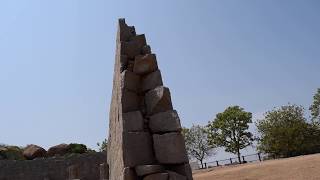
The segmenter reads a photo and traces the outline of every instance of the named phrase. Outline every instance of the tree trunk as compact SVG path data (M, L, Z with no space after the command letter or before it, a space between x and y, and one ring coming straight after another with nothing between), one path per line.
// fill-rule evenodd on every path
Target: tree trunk
M241 160L241 156L239 148L237 153L238 157L238 160L240 164L242 163Z
M201 169L205 168L203 166L203 160L200 160L201 165Z

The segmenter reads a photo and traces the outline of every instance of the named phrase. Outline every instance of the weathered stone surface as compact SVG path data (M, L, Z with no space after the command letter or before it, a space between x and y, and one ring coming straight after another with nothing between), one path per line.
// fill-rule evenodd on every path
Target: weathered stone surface
M169 170L177 173L187 177L187 180L193 180L191 167L190 166L187 162L186 164L173 165L169 165L165 167Z
M143 45L141 52L143 55L147 54L151 54L151 47L149 45L145 45L144 47Z
M144 92L155 88L159 86L162 86L163 84L163 83L160 70L158 70L156 71L151 73L147 75L142 78L142 91L144 91Z
M144 180L168 180L169 175L167 174L169 173L158 173L156 174L152 174L147 176L142 179Z
M128 40L136 35L136 34L134 26L129 26L125 23L125 19L119 19L119 27L120 35L119 33L120 41L130 41Z
M46 155L46 150L39 146L35 145L31 144L33 145L29 145L24 149L23 154L23 155L26 159L30 160L41 157L45 157Z
M138 180L138 178L135 172L132 168L128 167L127 167L125 168L124 169L123 176L125 176L121 179L126 180Z
M131 112L123 113L123 120L124 130L125 132L136 131L143 131L144 127L144 120L142 115L140 111L133 111Z
M184 176L174 172L170 171L168 171L169 175L169 180L186 180L188 179Z
M121 54L126 55L127 55L128 58L132 59L141 54L142 47L146 45L145 35L138 35L136 36L132 37L131 36L130 41L126 42L121 42Z
M79 179L79 173L80 175L79 171L79 167L76 165L72 165L67 168L68 175L68 179L70 180Z
M40 158L32 160L8 160L0 161L0 180L68 180L69 170L70 166L77 166L79 171L78 172L78 179L85 180L99 180L99 164L106 162L107 155L106 153L98 152L91 152L93 153L76 154L71 156L65 157L60 157ZM108 171L108 169L105 170Z
M139 165L141 166L136 166L135 169L138 176L143 176L151 174L160 173L158 172L163 172L165 170L163 166L159 165Z
M120 58L120 72L123 72L126 68L127 70L128 65L128 61L129 61L126 55L121 55Z
M51 156L60 155L60 156L64 155L68 153L70 153L71 150L70 145L66 144L60 144L49 148L47 152L47 156Z
M155 133L174 132L182 131L181 130L181 126L179 117L176 111L174 110L170 110L168 111L162 112L155 114L154 115L150 117L149 123L149 127L152 132Z
M144 75L155 71L159 68L158 67L156 59L156 55L154 54L148 54L144 55L139 55L135 57L135 62L133 70L133 72L140 75Z
M129 133L124 133L124 140L123 138L124 144L123 148L124 152L124 165L130 167L134 167L138 165L140 165L153 164L155 159L154 159L152 147L152 139L149 133L147 132L127 132Z
M188 162L188 158L186 154L186 152L184 140L183 136L179 133L167 133L161 135L155 134L153 135L154 147L156 159L157 159L159 163L168 164L173 164L186 163Z
M105 163L103 163L99 165L99 173L100 171L99 176L99 180L107 180L109 178L109 174L107 164Z
M171 110L173 109L171 99L170 92L168 88L163 86L160 86L156 88L147 92L145 96L145 100L147 111L148 114L150 115L169 110Z
M121 88L125 88L125 89L133 91L137 93L139 91L140 83L140 76L137 75L130 71L126 70L121 73Z
M121 100L122 110L124 112L136 111L139 110L139 105L141 100L138 95L134 92L124 89L123 88Z

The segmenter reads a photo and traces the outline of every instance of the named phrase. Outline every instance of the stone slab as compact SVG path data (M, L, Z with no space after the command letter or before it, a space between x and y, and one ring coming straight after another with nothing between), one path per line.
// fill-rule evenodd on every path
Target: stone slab
M123 139L124 143L123 149L124 153L124 165L128 167L134 167L138 165L142 165L153 164L155 159L153 154L152 143L152 138L148 132L127 132L129 133L124 133Z
M139 55L135 57L135 62L133 70L133 72L137 74L142 75L148 74L157 70L158 68L158 67L156 59L156 55L154 54L147 54L145 55Z
M158 162L162 164L177 164L188 163L188 158L186 152L184 139L181 133L168 133L160 135L158 134L154 134L153 137L155 155Z
M140 111L133 111L131 112L123 113L122 117L123 119L123 127L125 132L139 131L143 131L144 127L144 120L142 115Z
M169 180L187 180L187 178L186 177L182 175L171 171L167 171L169 175Z
M152 174L147 176L142 179L144 180L168 180L169 174L167 173L155 173L157 174Z
M151 73L147 75L142 78L142 91L145 92L149 90L153 89L159 86L162 86L163 84L162 78L160 70L158 70L156 71Z
M187 177L187 180L193 180L192 174L192 170L189 164L187 163L185 164L171 165L165 166L167 167L165 168L169 170L177 173Z
M152 115L160 112L164 112L173 109L171 99L170 92L168 88L163 86L160 86L156 88L147 92L145 96L145 100L147 112L147 114Z
M151 174L159 173L164 171L166 169L163 166L159 165L139 165L141 166L136 166L135 169L138 176L145 176Z
M181 126L179 117L176 111L174 110L170 110L168 111L162 112L155 114L151 116L149 122L149 126L150 130L154 133L176 132L182 131L181 130Z
M137 94L136 93L129 90L123 89L121 99L122 111L123 113L133 111L135 111L139 110L139 105L141 100Z
M133 91L137 93L139 92L140 82L140 76L139 76L132 72L127 70L124 70L121 74L121 88L125 88L125 89Z

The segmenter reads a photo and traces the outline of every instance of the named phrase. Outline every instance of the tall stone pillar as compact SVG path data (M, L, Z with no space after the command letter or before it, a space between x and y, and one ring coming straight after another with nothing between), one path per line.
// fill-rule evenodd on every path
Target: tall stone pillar
M157 180L155 179L164 180L192 180L192 175L185 148L184 139L181 133L181 127L180 120L177 113L173 108L169 89L163 85L161 74L157 64L156 55L151 52L150 46L146 42L145 34L137 35L134 27L126 24L124 19L119 19L117 36L116 41L116 50L114 74L112 97L110 112L108 151L109 180Z

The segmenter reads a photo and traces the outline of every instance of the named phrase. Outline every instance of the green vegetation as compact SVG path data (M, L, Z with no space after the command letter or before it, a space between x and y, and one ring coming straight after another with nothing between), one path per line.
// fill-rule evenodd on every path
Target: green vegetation
M264 119L258 121L256 125L260 134L258 149L261 151L277 157L290 157L300 155L313 153L320 152L320 144L319 140L320 136L320 132L318 128L312 124L309 124L304 116L304 110L301 106L293 105L287 105L267 112Z
M316 93L313 97L313 103L310 107L309 109L311 112L311 117L312 115L311 119L313 124L320 126L320 88L318 88Z
M0 148L0 159L15 160L25 160L25 159L22 154L23 150L23 148L17 146L13 146L1 145Z
M70 144L68 145L70 145L71 153L76 153L80 154L85 153L87 152L87 148L86 145L82 144L72 143Z
M216 145L209 144L208 140L208 136L207 132L205 128L199 125L193 125L190 129L186 128L182 128L182 134L184 135L185 139L186 149L188 154L190 158L194 158L200 161L202 168L203 166L203 160L213 154L215 146Z
M209 122L208 127L209 132L208 137L209 142L213 145L217 145L221 147L225 147L225 151L237 154L239 162L241 163L241 158L240 150L250 145L253 140L251 132L248 131L249 123L252 123L252 113L244 111L244 109L238 106L232 106L227 108L224 112L217 114L215 120L211 122Z
M103 143L99 143L98 141L97 145L99 148L99 150L100 152L107 151L108 142L107 139L105 139L101 142Z

